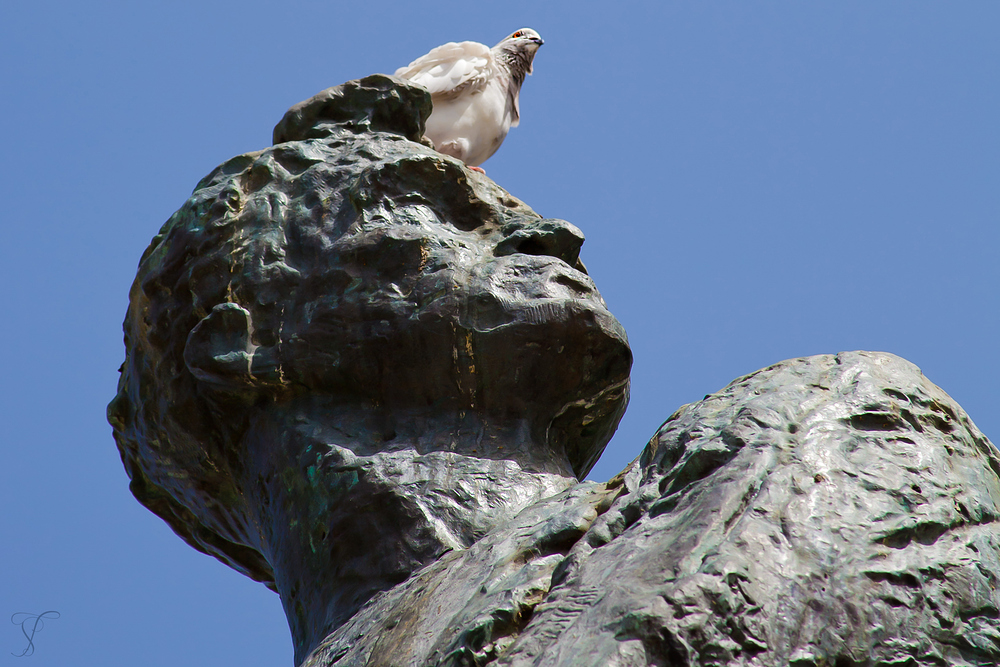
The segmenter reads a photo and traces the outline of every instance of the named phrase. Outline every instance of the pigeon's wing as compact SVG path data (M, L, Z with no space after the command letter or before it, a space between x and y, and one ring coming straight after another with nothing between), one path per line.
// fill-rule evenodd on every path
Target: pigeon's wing
M520 87L515 85L510 85L508 89L508 101L511 111L511 127L517 127L519 124L519 91Z
M465 93L471 93L483 89L496 70L496 64L491 50L486 46L476 42L467 41L458 43L452 42L440 46L395 72L396 76L407 79L428 89L434 99L449 99Z

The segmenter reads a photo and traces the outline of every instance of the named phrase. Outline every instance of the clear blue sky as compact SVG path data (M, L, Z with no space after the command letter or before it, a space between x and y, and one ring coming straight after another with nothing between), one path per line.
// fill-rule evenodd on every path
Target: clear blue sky
M547 41L522 92L522 123L485 167L490 177L545 216L569 219L588 235L582 258L631 339L635 356L632 405L592 478L605 480L629 463L667 415L741 375L785 358L855 349L885 350L907 357L962 404L986 434L1000 439L998 326L1000 322L1000 3L991 1L673 2L528 2L128 2L7 2L0 11L0 120L5 131L0 183L3 260L0 485L0 665L196 667L291 665L292 651L278 596L190 548L132 498L104 416L123 356L121 325L136 264L148 241L207 171L233 155L265 147L284 109L326 87L375 72L390 72L442 42L469 39L492 44L520 26L535 27ZM36 637L33 657L15 658L27 645L10 614L61 611Z

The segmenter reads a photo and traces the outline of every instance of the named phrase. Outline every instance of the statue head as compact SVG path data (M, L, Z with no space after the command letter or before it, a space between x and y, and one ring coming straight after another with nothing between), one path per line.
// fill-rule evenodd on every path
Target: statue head
M274 415L300 414L332 422L351 414L368 421L369 443L393 443L396 415L450 415L458 422L474 414L482 423L517 423L521 449L482 449L481 456L499 461L527 448L539 455L522 465L561 468L580 478L589 471L613 433L627 403L631 357L623 327L612 317L578 257L584 236L568 222L542 218L491 182L419 142L431 102L425 91L377 75L331 89L290 110L275 132L275 146L231 159L210 173L155 237L141 259L124 326L127 357L109 416L134 495L195 547L274 587L272 564L260 550L252 505L259 498L244 476L248 437L275 449L283 446ZM302 412L305 403L324 407Z

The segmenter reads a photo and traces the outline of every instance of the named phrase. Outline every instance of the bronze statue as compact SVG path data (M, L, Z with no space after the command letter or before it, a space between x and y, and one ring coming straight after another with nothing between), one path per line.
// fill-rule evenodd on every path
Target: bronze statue
M566 221L542 218L486 178L421 142L430 95L398 79L378 75L328 90L293 108L275 130L275 146L229 160L207 176L154 239L140 263L125 324L126 360L109 416L136 497L190 544L279 592L294 637L296 665L772 665L976 663L1000 657L998 540L988 526L1000 515L1000 456L959 407L907 362L883 353L850 353L784 362L745 378L670 417L637 461L609 483L581 482L607 444L626 407L631 356L624 330L608 310L578 256L584 235Z

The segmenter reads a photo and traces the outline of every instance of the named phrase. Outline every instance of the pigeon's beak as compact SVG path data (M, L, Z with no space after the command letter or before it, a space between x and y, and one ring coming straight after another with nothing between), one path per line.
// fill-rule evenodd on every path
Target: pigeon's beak
M532 37L531 40L539 46L543 45L544 44L544 40L540 37Z

